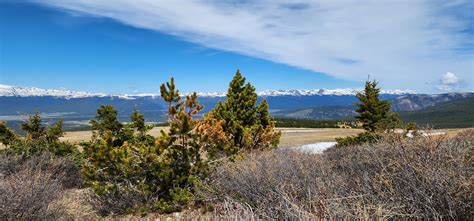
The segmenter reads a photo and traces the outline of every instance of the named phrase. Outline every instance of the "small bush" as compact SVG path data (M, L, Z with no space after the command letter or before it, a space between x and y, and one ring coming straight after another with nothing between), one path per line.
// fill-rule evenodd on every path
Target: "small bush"
M0 155L6 155L26 159L36 155L40 155L43 153L48 152L58 156L66 157L74 161L79 166L84 162L84 155L78 150L76 146L70 143L58 140L63 134L62 126L64 121L60 120L51 126L45 126L42 124L42 120L39 114L31 115L28 120L22 123L21 127L26 133L26 137L21 137L6 127L4 122L0 122L0 141L7 146L7 148L0 150Z
M368 143L374 143L381 139L382 137L381 135L374 133L366 132L364 132L354 136L340 137L336 138L337 146L349 146L362 145Z
M74 163L63 158L59 158L49 154L45 154L32 157L26 160L17 158L10 156L2 155L0 167L0 220L52 220L60 218L65 218L65 214L63 210L63 205L53 205L52 203L58 200L62 194L64 189L75 186L80 185L81 177L78 168Z
M425 138L405 139L401 136L371 144L356 146L331 148L321 155L311 155L281 150L252 154L242 161L228 162L217 168L211 175L209 182L201 188L202 194L219 209L214 212L230 214L250 212L259 218L272 219L428 219L468 220L474 215L472 211L472 154L474 143L474 131L469 131L451 139Z
M48 152L43 153L35 155L28 158L10 155L0 155L0 172L1 176L8 176L13 175L29 168L34 168L40 171L47 171L52 178L56 180L60 183L62 187L67 188L76 188L82 186L82 176L80 171L80 167L73 161L67 158L63 157L56 156Z

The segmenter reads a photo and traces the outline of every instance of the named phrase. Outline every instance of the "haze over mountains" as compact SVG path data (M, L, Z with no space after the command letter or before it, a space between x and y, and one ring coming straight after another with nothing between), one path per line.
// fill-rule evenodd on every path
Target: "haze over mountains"
M122 120L127 121L129 115L135 108L144 113L148 121L157 122L164 121L164 114L167 105L158 94L115 94L80 92L61 89L44 89L32 87L24 87L4 85L0 85L0 120L17 121L24 119L26 115L38 112L50 118L64 118L67 124L75 124L84 125L93 117L97 108L103 104L111 104L117 109ZM269 103L272 114L278 117L302 118L323 120L344 119L353 116L355 108L353 103L357 101L355 95L360 89L309 89L295 90L270 90L258 92L259 100L266 99ZM399 112L421 110L442 103L474 97L474 93L469 92L438 94L433 95L425 94L417 94L413 91L391 90L381 90L382 98L390 101L392 105L392 110ZM200 102L205 105L204 113L213 108L219 100L225 100L225 93L198 93Z

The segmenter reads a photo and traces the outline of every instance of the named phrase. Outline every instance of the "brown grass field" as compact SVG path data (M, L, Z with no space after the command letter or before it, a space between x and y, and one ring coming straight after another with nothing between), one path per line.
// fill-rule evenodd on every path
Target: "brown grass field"
M319 142L330 141L335 141L335 137L339 137L355 135L364 131L361 129L350 129L328 128L277 128L277 130L281 130L282 134L279 147L288 147L297 146ZM71 132L66 132L64 136L60 139L76 143L89 140L92 134L92 131L75 131ZM439 130L435 130L435 132L445 132L449 138L461 132L468 129L441 129ZM167 130L167 127L155 127L148 134L155 136L160 136L160 130Z
M358 129L349 129L327 128L276 128L282 132L282 136L280 142L280 147L287 147L296 146L324 141L334 141L336 137L354 135L363 131L364 130ZM75 143L90 140L93 131L74 131L72 132L66 132L64 136L60 140L66 140ZM155 136L159 136L161 130L167 130L167 127L154 127L149 133L150 135Z

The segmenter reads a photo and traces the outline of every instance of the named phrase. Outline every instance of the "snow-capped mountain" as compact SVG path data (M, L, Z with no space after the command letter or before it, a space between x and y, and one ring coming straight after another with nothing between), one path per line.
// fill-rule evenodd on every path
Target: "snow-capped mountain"
M337 96L348 95L354 95L363 90L361 89L344 88L340 89L301 89L279 90L269 90L258 92L258 96L303 96L324 95L333 95ZM391 94L396 95L409 94L413 94L416 92L409 90L381 90L381 94Z
M156 121L162 120L163 114L167 109L168 104L157 93L137 94L114 94L81 92L62 89L44 89L32 87L21 87L5 85L0 85L0 121L4 117L30 114L38 112L45 113L75 113L67 116L73 120L82 119L91 119L100 105L113 105L127 121L129 113L136 109L145 112L147 117ZM261 102L263 99L267 100L272 113L279 116L326 119L348 116L353 113L354 103L358 101L355 95L360 89L315 89L311 90L305 89L295 90L268 90L258 92L259 97L257 102ZM423 109L444 102L472 97L474 97L474 93L453 93L434 95L416 94L412 91L392 90L381 91L381 98L390 102L394 111L407 111ZM205 107L201 113L206 113L216 106L218 102L225 99L225 93L198 93L200 103Z
M10 96L26 97L33 96L31 97L44 96L50 96L66 98L75 98L96 97L104 97L109 95L102 93L92 93L88 92L72 91L64 89L45 89L33 87L25 87L19 86L1 85L0 83L0 96L5 96L12 97Z
M148 93L144 94L115 94L97 93L74 91L63 89L45 89L33 87L27 87L4 85L0 85L0 96L5 96L10 97L14 96L21 97L33 97L46 96L59 97L68 99L75 98L98 97L104 97L108 96L121 98L124 99L134 99L138 97L159 97L159 94ZM342 96L343 95L354 95L362 89L342 88L344 89L300 89L278 90L268 90L257 92L258 95L262 97L287 96L303 96L326 95ZM381 94L391 94L395 95L414 94L414 91L406 90L382 90ZM224 92L203 92L198 94L199 97L225 97L226 93Z

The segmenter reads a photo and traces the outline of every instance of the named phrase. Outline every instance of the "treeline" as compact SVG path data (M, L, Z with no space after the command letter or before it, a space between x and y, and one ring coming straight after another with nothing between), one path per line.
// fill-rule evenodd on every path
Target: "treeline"
M338 128L338 125L339 121L331 120L314 120L308 119L288 118L276 117L275 120L276 124L275 122L276 127L292 127L299 128L297 127L306 128Z

